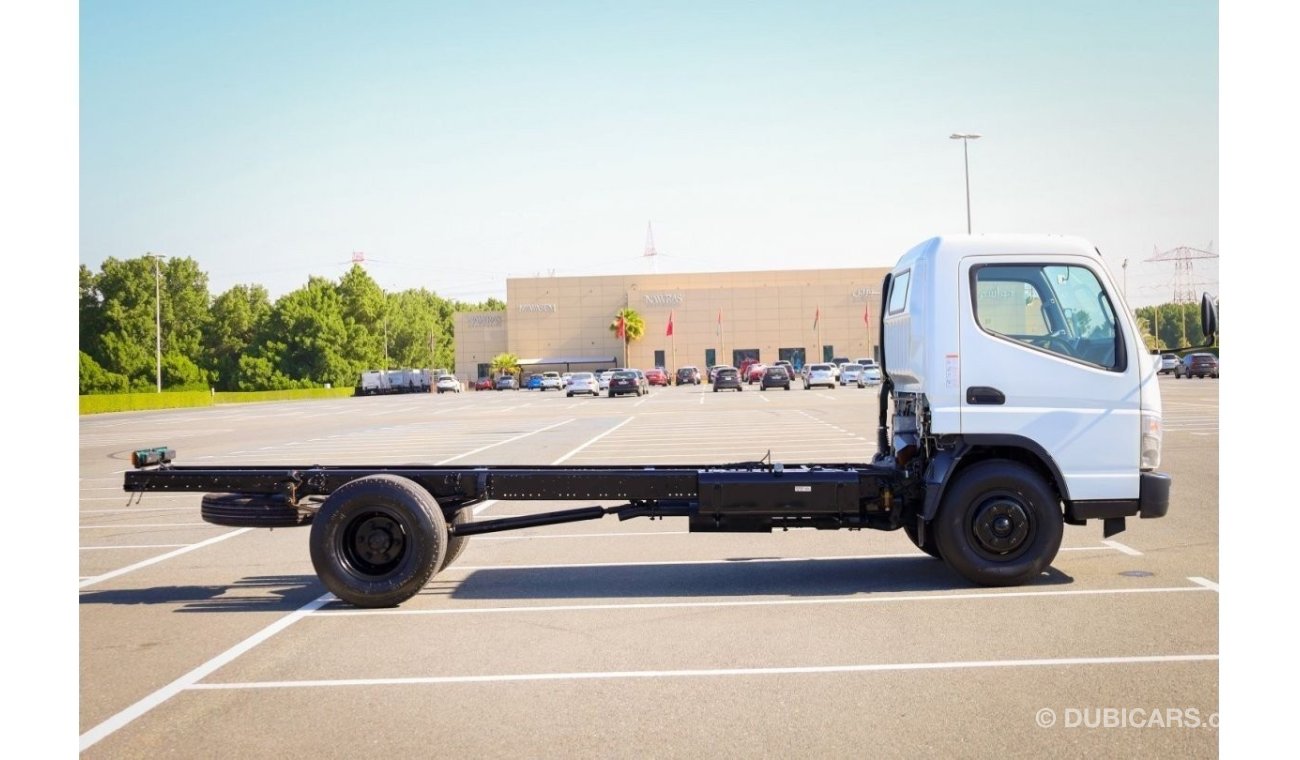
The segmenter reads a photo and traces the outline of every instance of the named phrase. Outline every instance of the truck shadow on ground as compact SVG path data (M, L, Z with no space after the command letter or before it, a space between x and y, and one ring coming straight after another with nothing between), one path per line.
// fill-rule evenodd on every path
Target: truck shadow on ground
M201 612L293 612L325 592L324 587L314 575L251 576L228 585L161 586L141 589L121 589L80 592L79 604L146 605L178 605L176 612L188 613Z
M865 558L790 560L771 558L742 558L726 564L646 564L564 568L473 569L461 580L451 573L437 577L421 594L459 599L552 599L773 596L806 597L844 596L857 594L984 589L965 580L941 562L927 557L909 558ZM1071 584L1075 579L1051 567L1025 588Z

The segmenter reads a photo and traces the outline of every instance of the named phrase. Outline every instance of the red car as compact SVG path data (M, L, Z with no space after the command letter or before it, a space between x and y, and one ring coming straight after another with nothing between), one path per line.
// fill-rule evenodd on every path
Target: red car
M767 368L765 364L759 363L750 364L745 373L745 380L747 384L752 384L757 382L761 382L765 373Z
M492 379L488 377L482 377L477 380L474 385L474 390L494 390L494 385Z
M665 386L669 386L669 380L667 372L662 368L653 368L644 372L648 385L652 386L656 385Z

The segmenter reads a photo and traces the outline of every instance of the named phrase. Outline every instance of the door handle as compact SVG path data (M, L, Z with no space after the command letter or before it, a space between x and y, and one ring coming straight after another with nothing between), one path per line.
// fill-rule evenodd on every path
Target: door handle
M996 388L983 386L970 386L966 392L966 400L968 404L997 405L1003 405L1006 399L1004 394Z

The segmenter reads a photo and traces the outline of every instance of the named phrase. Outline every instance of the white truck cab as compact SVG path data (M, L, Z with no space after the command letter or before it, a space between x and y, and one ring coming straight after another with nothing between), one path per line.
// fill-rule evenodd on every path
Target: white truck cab
M1160 473L1161 402L1155 366L1098 250L1081 238L1046 235L975 235L931 238L904 254L888 276L883 306L884 368L895 410L892 449L896 457L926 446L926 507L920 517L926 522L936 517L948 483L965 468L987 459L1006 462L1037 474L1064 508L1065 522L1075 524L1091 519L1104 519L1106 536L1123 530L1125 516L1159 517L1168 510L1169 478ZM1000 520L995 509L988 514L1000 527L986 531L986 551L999 550L998 531L1023 529L1033 519L1004 504ZM977 522L987 516L978 512L964 516Z

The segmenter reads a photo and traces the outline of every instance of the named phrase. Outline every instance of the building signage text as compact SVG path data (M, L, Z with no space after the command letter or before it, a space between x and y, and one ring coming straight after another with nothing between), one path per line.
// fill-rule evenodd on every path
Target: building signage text
M655 294L644 294L644 301L647 306L680 306L684 301L684 295L677 293L659 293Z
M499 313L493 314L471 314L467 316L466 321L467 326L474 327L504 327L504 315Z
M522 304L518 306L520 313L553 313L557 312L557 308L556 304Z

